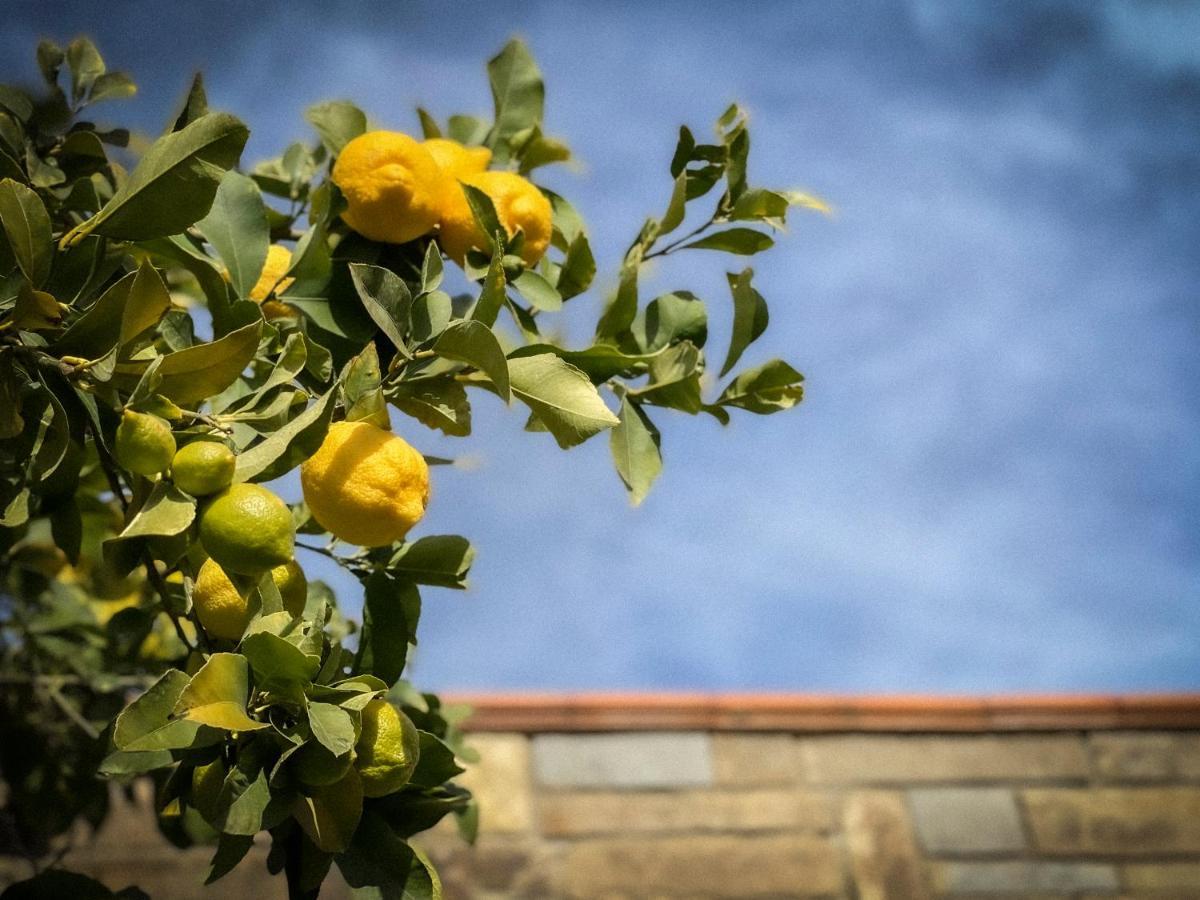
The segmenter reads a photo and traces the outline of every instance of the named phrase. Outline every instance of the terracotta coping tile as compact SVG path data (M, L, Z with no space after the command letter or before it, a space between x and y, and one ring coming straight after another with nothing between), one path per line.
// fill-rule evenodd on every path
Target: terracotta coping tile
M475 731L556 732L667 730L790 732L976 732L1093 730L1111 729L1200 729L1200 694L1094 695L1011 695L983 697L912 695L851 696L787 694L644 694L631 693L529 694L451 694L442 695L445 703L470 705L474 710L465 727Z

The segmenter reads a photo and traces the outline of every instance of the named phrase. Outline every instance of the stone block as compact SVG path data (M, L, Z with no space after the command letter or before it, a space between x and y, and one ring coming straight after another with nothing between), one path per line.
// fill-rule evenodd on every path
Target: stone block
M844 890L838 848L831 841L815 837L797 836L700 836L660 838L618 839L596 839L577 842L567 848L564 867L564 895L575 898L622 896L637 898L658 897L746 897L764 896L788 897L841 896Z
M1190 787L1159 788L1031 789L1021 792L1036 848L1044 854L1073 855L1099 854L1118 856L1200 853L1200 788Z
M800 750L798 741L790 735L729 733L713 735L712 747L715 778L718 785L753 787L794 784L799 780L801 772Z
M908 783L1073 780L1085 780L1088 775L1088 760L1082 738L1072 735L951 735L947 736L836 735L801 738L801 750L807 780L820 784L885 784Z
M1094 778L1104 782L1148 782L1169 780L1177 774L1176 760L1180 746L1176 735L1165 733L1114 732L1093 734L1089 740Z
M552 792L544 794L538 799L538 817L543 836L573 838L585 835L642 832L764 831L777 830L819 832L833 830L831 799L819 793L777 789L740 791L694 790L663 792Z
M938 893L952 895L1010 894L1025 897L1034 891L1052 894L1070 894L1086 891L1116 891L1119 887L1116 868L1109 864L1084 862L999 861L995 862L957 862L937 863L932 868L934 888Z
M1128 890L1149 892L1190 890L1200 893L1200 861L1172 863L1162 862L1124 865L1121 869L1121 878L1123 887Z
M711 742L708 734L689 732L650 732L615 734L544 734L533 737L534 769L538 783L548 787L577 788L680 788L706 786L713 784L713 766Z
M909 797L918 836L924 849L932 855L1011 852L1024 849L1025 841L1015 797L1010 790L1002 788L928 788L909 791Z
M529 831L533 824L533 805L529 741L524 735L496 733L492 734L472 734L467 743L480 753L480 763L467 766L467 772L456 780L475 794L480 806L480 830L482 834L505 834Z
M923 900L928 896L922 872L921 861L903 797L900 793L878 791L852 793L846 801L844 817L846 843L850 854L852 872L859 900Z

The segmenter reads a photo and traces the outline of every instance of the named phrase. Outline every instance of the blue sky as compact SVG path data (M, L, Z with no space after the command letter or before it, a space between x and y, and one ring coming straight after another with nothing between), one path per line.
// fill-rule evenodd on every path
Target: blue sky
M757 283L771 305L772 327L745 362L783 355L807 374L809 395L800 409L770 418L736 417L733 426L663 414L665 474L643 507L628 507L601 439L565 454L545 435L522 433L523 415L481 398L473 438L453 442L405 422L405 434L427 452L460 455L472 465L439 470L425 533L464 532L481 552L467 593L428 591L413 676L423 685L447 689L746 689L868 691L1136 690L1200 687L1200 359L1200 4L1157 2L523 3L501 14L496 4L299 2L285 4L37 3L7 3L3 75L29 75L35 39L93 34L112 66L132 71L143 91L125 113L148 129L161 128L195 68L205 69L211 103L242 116L253 129L248 161L307 136L300 113L312 101L354 98L380 126L414 131L417 102L440 115L489 110L483 63L512 33L526 37L548 80L547 129L571 142L583 165L542 179L574 200L589 223L607 285L624 244L667 199L669 157L680 123L702 132L733 98L752 113L752 182L814 190L838 206L837 219L798 216L780 247L756 263ZM654 274L655 286L690 288L709 301L712 347L724 346L730 314L720 259L675 257ZM565 325L581 341L599 300L593 292ZM353 604L353 581L335 581Z

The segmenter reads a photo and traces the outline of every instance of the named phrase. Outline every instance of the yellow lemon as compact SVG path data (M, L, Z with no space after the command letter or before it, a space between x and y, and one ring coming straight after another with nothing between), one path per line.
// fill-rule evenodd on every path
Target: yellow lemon
M552 227L552 208L548 199L528 180L514 173L499 171L486 171L459 176L458 180L482 190L492 200L500 221L511 239L519 229L525 233L520 255L527 265L533 266L541 259L550 243ZM475 221L461 185L458 192L448 191L443 207L438 240L443 251L461 265L468 250L472 248L486 250L489 242Z
M295 279L283 277L291 266L292 252L282 245L270 245L259 279L250 291L249 299L262 304L272 292L279 294L285 291Z
M428 151L434 160L445 174L454 177L486 171L493 155L487 147L469 147L451 139L439 138L431 138L422 142L422 146Z
M230 486L211 500L200 516L199 536L205 550L222 568L234 574L257 575L292 561L294 544L294 527L290 510L274 493L256 484L242 483Z
M241 638L251 617L249 605L249 591L238 587L221 566L210 559L201 566L197 576L192 596L193 605L202 626L212 637L236 641Z
M419 756L419 734L415 725L407 716L385 700L372 700L362 711L362 727L360 737L356 745L357 758L355 764L362 781L364 797L380 797L395 792L407 783L416 767Z
M285 565L276 567L271 570L272 578L280 594L284 608L292 617L298 617L302 615L307 601L307 591L308 585L306 575L297 561L293 560Z
M229 487L232 481L236 465L236 455L225 445L217 441L197 440L186 445L175 454L172 464L172 478L177 487L196 497L208 496Z
M319 525L341 540L366 547L384 546L400 539L422 518L429 499L429 471L423 456L401 438L365 421L334 423L317 452L301 465L301 482L306 503Z
M331 177L346 199L347 207L341 218L356 231L371 240L389 243L405 243L432 231L438 220L445 177L427 149L408 135L387 131L374 131L358 136L345 145L334 164Z
M176 450L176 442L169 426L165 421L154 415L125 410L117 430L114 449L117 461L125 468L142 476L150 477L166 470L170 465Z

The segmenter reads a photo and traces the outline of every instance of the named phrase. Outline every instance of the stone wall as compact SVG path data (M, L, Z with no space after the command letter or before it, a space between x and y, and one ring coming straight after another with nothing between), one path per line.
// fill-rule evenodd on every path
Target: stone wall
M1131 719L1046 701L1035 720L1014 718L938 731L920 727L936 720L946 729L947 702L923 701L920 723L892 708L868 728L858 707L855 729L830 730L830 721L796 707L789 718L745 717L725 722L699 700L686 717L608 700L555 718L541 705L480 701L473 742L483 759L466 780L482 800L481 838L473 849L461 844L451 828L441 827L421 840L442 869L446 898L791 897L862 898L1200 898L1200 698L1156 710L1123 701ZM66 863L101 875L112 887L138 881L156 897L283 897L282 885L266 878L260 860L250 860L208 892L196 887L206 859L204 852L180 853L163 846L147 818L128 808L91 845L73 854ZM348 897L344 885L331 884L322 897ZM653 728L690 722L706 728Z

